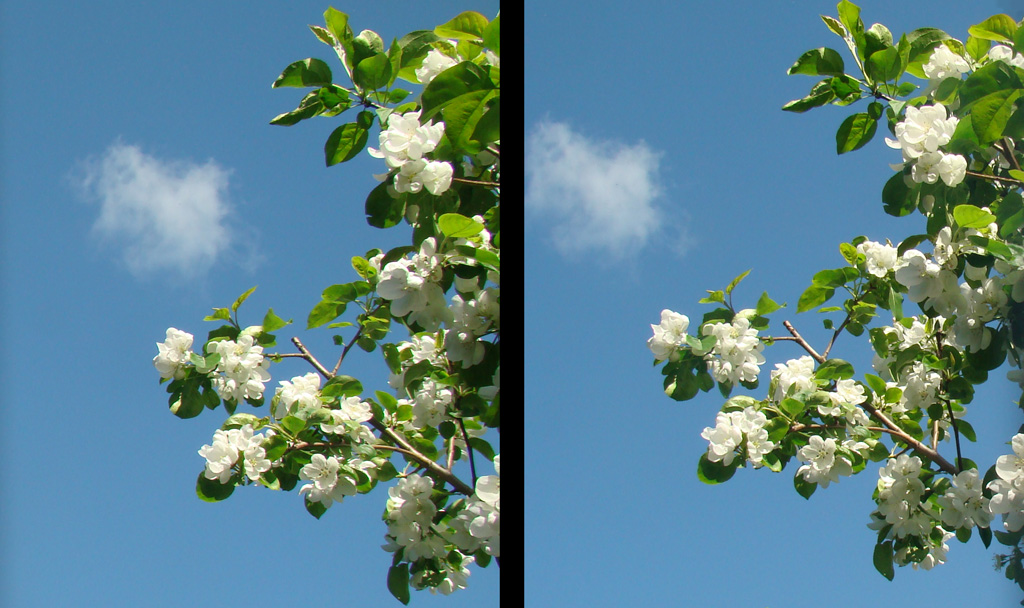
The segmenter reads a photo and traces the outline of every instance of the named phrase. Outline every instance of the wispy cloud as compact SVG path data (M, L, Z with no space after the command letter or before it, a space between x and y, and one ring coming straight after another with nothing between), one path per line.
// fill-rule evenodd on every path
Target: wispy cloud
M656 203L662 192L658 174L661 154L641 142L632 145L616 142L595 140L576 132L565 123L544 121L534 128L527 142L526 163L528 182L526 195L527 207L533 214L544 216L552 231L551 238L556 247L564 253L582 253L599 250L619 258L641 249L663 224L663 213Z
M86 161L77 180L87 196L99 203L99 214L93 225L94 233L121 250L123 261L135 276L171 273L189 279L206 273L234 243L236 237L226 221L232 209L227 194L230 172L211 160L202 165L187 161L158 159L145 153L137 146L115 141L101 156Z

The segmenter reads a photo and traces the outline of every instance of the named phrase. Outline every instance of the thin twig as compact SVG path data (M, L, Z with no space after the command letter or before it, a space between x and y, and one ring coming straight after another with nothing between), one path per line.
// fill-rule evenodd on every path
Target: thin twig
M1009 161L1017 171L1022 170L1013 152L1013 148L1008 137L1004 137L1002 141L1003 145L1003 149L1002 151L1004 155Z
M783 321L784 326L793 336L795 341L799 344L819 363L824 363L827 359L815 351L795 329L789 321Z
M500 183L498 182L485 181L468 179L464 178L451 178L453 179L450 181L464 183L474 185L479 185L491 188L496 188L500 187Z
M477 480L475 469L474 456L472 448L469 441L469 437L464 425L462 418L458 418L458 423L466 445L469 457L469 461L474 488L475 488Z
M1024 182L1012 178L1002 177L984 174L970 171L966 171L965 174L974 177L990 181L1012 183L1018 186L1024 186Z

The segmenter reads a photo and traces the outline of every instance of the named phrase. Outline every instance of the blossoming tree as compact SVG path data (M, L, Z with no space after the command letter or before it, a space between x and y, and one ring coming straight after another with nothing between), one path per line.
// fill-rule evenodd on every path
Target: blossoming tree
M192 334L170 327L154 361L174 414L185 419L222 406L229 416L199 453L206 461L195 490L205 501L224 501L239 485L257 485L274 490L298 490L307 511L318 519L333 505L396 478L384 505L384 549L393 554L386 585L395 597L408 604L410 586L448 594L466 586L470 565L485 566L500 559L499 458L487 433L500 430L500 70L500 20L468 11L433 29L413 32L387 45L370 29L355 35L345 14L331 8L325 12L325 27L309 26L318 39L333 48L352 86L335 85L329 64L313 57L287 66L272 86L312 88L295 109L274 118L270 124L288 126L316 116L334 117L357 109L355 120L337 127L326 140L325 154L328 167L351 159L364 150L373 126L380 125L379 146L366 152L385 161L380 185L371 191L364 206L369 225L388 229L404 221L413 227L411 245L351 258L356 280L327 287L307 316L307 330L324 327L350 334L334 336L340 351L333 366L324 363L295 336L291 340L297 352L265 352L277 344L274 333L290 324L268 309L260 325L241 326L237 312L252 290L204 319L218 324L199 348ZM359 380L338 372L354 345L369 353L379 349L390 372L389 389L367 394ZM313 371L280 382L272 395L267 395L271 364L289 357L303 359ZM397 78L423 86L417 98L395 85ZM407 340L386 342L393 329L408 331ZM350 308L358 310L351 321L338 321ZM456 474L456 463L470 474L469 480ZM255 413L236 411L242 403L255 408Z
M789 73L823 76L806 97L787 103L782 110L801 113L827 104L846 106L865 100L867 108L844 119L835 136L839 155L861 148L873 138L880 122L892 132L886 143L902 154L880 196L888 215L924 217L924 231L895 244L874 242L860 236L838 246L845 266L819 271L797 301L797 312L835 313L823 321L832 338L818 351L786 320L784 335L767 336L768 316L782 308L765 292L752 308L736 309L732 293L746 273L699 301L714 306L691 332L689 317L666 309L647 343L661 367L667 396L686 401L717 386L726 400L714 423L701 432L709 447L699 458L698 477L709 484L725 482L742 466L779 472L795 459L794 489L805 498L841 479L868 470L868 462L881 462L869 526L878 535L873 560L877 571L892 580L895 565L929 569L945 561L951 539L967 542L976 533L987 548L993 538L1015 549L1010 556L999 556L1008 576L1024 587L1019 547L1024 531L1024 429L1007 431L1007 453L986 467L966 457L963 443L977 438L964 414L977 386L1006 362L1015 368L1007 376L1024 388L1024 209L1021 143L1024 130L1024 26L1003 14L971 27L965 43L935 28L924 28L896 37L881 23L865 29L858 6L842 0L837 18L822 16L826 26L846 43L857 69L848 74L842 55L830 47L806 51L789 69ZM766 347L778 341L794 341L807 354L775 365L764 397L733 395L734 388L759 389ZM871 372L858 375L851 364L830 354L843 333L868 340L875 356Z

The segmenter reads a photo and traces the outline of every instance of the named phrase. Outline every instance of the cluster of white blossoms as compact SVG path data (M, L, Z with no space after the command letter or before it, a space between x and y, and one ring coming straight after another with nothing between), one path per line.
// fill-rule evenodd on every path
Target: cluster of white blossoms
M1003 527L1010 532L1020 531L1024 524L1024 434L1017 434L1011 439L1012 454L1000 456L997 460L995 468L998 478L990 482L987 486L993 493L988 505L993 515L1003 515Z
M959 121L957 117L947 115L946 107L941 104L919 107L907 106L905 120L897 124L895 128L896 140L885 138L888 146L901 150L904 162L913 162L911 176L914 182L935 183L940 177L946 185L952 187L963 181L967 165L966 159L962 155L944 153L939 148L949 143ZM903 164L893 165L893 169L901 169Z
M207 479L216 480L222 484L228 483L233 474L235 465L241 460L244 473L251 481L257 481L261 474L271 469L272 463L267 459L265 450L262 446L264 441L275 435L271 429L262 434L255 434L251 423L240 428L215 431L212 445L204 445L197 453L207 460L204 475Z
M654 355L657 361L678 361L680 347L685 344L686 332L689 326L689 320L687 316L664 308L661 312L661 321L659 325L652 324L653 336L647 341L647 345Z
M408 322L417 323L427 331L434 331L451 316L443 291L438 283L442 277L442 265L445 257L436 253L436 240L431 236L422 242L418 253L409 258L404 258L388 263L381 270L376 292L383 298L391 301L390 312L394 317L404 317L409 314Z
M931 55L929 61L922 66L922 70L926 76L933 81L952 77L958 79L971 70L971 66L963 57L955 53L947 46L940 44L935 49Z
M897 537L902 539L908 536L927 537L933 528L932 516L923 508L921 501L926 488L920 478L922 463L919 457L902 454L892 459L879 471L878 494L877 501L879 518L892 527L888 534L888 538Z
M500 558L500 480L499 455L495 455L494 460L495 471L498 475L480 477L477 481L474 494L467 499L465 506L451 523L453 529L456 533L454 542L463 552L472 553L482 546L489 555Z
M155 366L160 374L161 379L180 379L184 377L185 367L189 363L192 352L191 348L194 338L192 334L173 328L167 328L165 343L157 343L158 354L153 361Z
M215 368L209 371L212 385L223 400L239 403L247 399L258 399L262 397L265 387L264 383L270 380L269 361L264 359L262 347L256 343L254 335L262 329L257 326L244 329L236 340L215 340L208 343L209 355L220 354L220 359ZM158 353L153 362L163 379L182 379L192 356L193 335L173 328L168 328L165 343L157 343Z
M716 339L714 346L707 352L697 349L693 349L694 354L703 355L715 380L721 383L735 384L739 382L755 382L765 359L762 353L764 346L758 336L757 330L751 326L748 316L754 312L745 310L738 312L731 323L707 323L702 328L702 332L705 336L714 335Z
M271 379L268 370L270 362L263 357L263 349L247 329L243 331L236 341L228 340L213 341L207 344L210 354L219 353L221 358L214 372L220 375L212 376L212 385L223 400L239 403L246 399L259 399L265 390L265 383Z
M432 479L414 473L400 480L396 486L390 488L385 517L388 523L387 542L383 547L387 551L393 552L404 547L404 558L411 562L443 556L447 553L444 540L434 529L433 519L437 512L437 507L430 499L434 488Z
M480 363L485 355L485 349L479 338L487 334L500 325L500 288L494 287L476 290L472 297L466 297L458 294L454 296L450 307L451 319L444 336L444 344L448 360L461 363L466 367Z
M856 246L856 250L865 256L865 270L870 274L879 278L884 277L890 272L894 270L899 260L899 254L897 248L887 244L883 244L872 241L865 241Z
M420 124L420 110L403 114L391 113L387 119L387 128L380 133L379 138L380 149L368 148L368 152L371 156L384 159L389 169L398 169L394 182L394 189L400 193L408 192L416 193L424 189L434 195L439 195L449 189L453 174L453 168L450 163L441 161L431 161L425 156L434 150L444 133L444 122ZM388 175L376 176L383 180Z
M944 525L949 529L954 530L959 528L988 527L993 518L993 514L989 507L989 499L983 496L983 487L977 469L968 469L952 477L950 489L942 496L937 497L936 502L942 508L941 519Z
M705 427L700 436L709 442L707 457L711 462L721 462L726 466L730 466L736 455L737 448L744 447L747 455L747 460L757 467L762 465L764 455L775 449L776 445L768 439L768 431L764 428L767 423L767 418L763 412L757 411L753 406L747 406L741 411L719 412L716 418L716 427Z
M350 469L351 463L345 463L334 456L327 456L317 453L312 456L310 463L302 467L299 476L301 480L313 482L303 486L299 491L299 495L308 494L308 501L321 503L325 507L329 507L335 502L341 503L345 496L353 496L358 492L354 479L354 474Z
M279 387L276 392L273 400L274 406L273 413L276 418L280 420L300 409L312 407L320 403L319 397L321 377L317 374L310 372L302 376L293 377L290 381L279 381Z
M794 393L814 390L816 386L814 375L815 362L811 356L803 356L798 359L792 359L783 364L776 364L776 370L771 372L771 379L775 384L774 399L780 401Z
M806 482L818 484L821 488L826 488L831 482L838 482L840 475L847 476L852 475L852 466L848 459L841 453L837 455L837 444L834 438L823 438L817 435L812 435L809 439L809 443L797 451L797 456L800 461L806 463L797 470L797 475L801 476Z

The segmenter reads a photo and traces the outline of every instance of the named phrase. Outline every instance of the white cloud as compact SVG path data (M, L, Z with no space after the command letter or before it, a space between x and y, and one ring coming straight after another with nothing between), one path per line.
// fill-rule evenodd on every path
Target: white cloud
M146 154L136 146L115 142L99 158L86 161L79 185L100 205L99 215L93 226L94 233L121 249L123 260L131 272L137 276L172 273L187 278L205 274L236 239L226 221L231 209L227 196L229 172L211 160L202 165L186 161L165 161Z
M642 141L634 145L612 142L596 141L574 131L564 123L545 121L536 126L527 142L526 169L529 180L526 195L527 207L534 214L544 216L551 226L553 243L564 253L580 253L597 249L621 258L642 248L664 223L663 211L655 204L662 192L658 173L661 154L651 149Z

